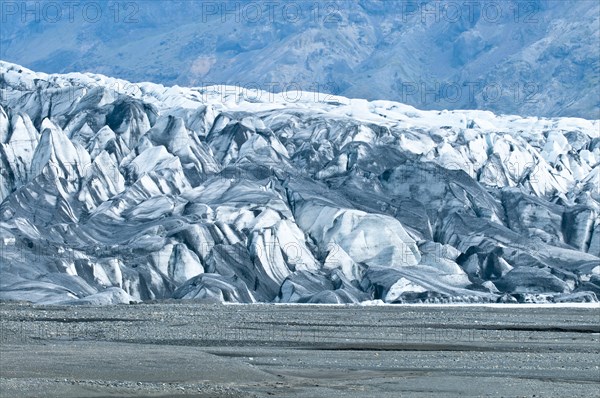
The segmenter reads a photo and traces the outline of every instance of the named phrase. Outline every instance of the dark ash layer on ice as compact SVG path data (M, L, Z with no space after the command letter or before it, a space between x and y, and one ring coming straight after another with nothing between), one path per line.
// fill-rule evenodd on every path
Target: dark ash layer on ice
M290 102L280 95L262 103L216 91L124 82L98 75L45 75L0 62L0 299L46 303L103 304L174 298L232 302L353 303L381 300L388 303L441 302L595 302L600 292L600 241L599 202L600 122L566 118L546 119L499 116L479 111L427 112L389 101L370 102L339 97L317 103L309 92Z

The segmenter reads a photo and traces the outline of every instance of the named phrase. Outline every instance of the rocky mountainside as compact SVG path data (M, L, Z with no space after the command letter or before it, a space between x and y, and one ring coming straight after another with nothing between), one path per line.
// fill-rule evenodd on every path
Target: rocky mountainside
M447 0L399 1L360 0L310 1L183 1L159 0L130 2L81 0L77 2L47 2L33 1L5 2L0 5L0 59L50 73L79 72L85 71L115 76L132 81L151 81L167 85L200 86L212 84L228 84L280 91L290 88L329 93L372 100L387 99L409 104L421 109L483 109L498 113L543 116L570 116L600 119L600 2L593 0L488 0L464 1Z
M307 92L288 92L282 95L224 87L194 88L169 87L148 83L134 84L94 74L46 75L1 61L0 72L0 299L27 300L42 303L111 303L170 298L246 302L332 303L372 302L432 302L595 301L600 293L600 141L598 120L501 116L482 111L423 111L395 102L358 100Z

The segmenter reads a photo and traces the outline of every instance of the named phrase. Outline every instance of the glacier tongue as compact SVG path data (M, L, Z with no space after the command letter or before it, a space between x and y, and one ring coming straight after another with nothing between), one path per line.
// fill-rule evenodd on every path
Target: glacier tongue
M0 61L0 299L27 300L41 303L106 304L169 298L237 302L350 303L375 300L394 302L594 301L600 293L600 120L505 117L481 111L420 111L404 104L333 97L320 103L308 92L291 101L282 95L266 95L249 101L233 93L223 96L219 89L169 88L149 83L134 84L94 74L46 75Z

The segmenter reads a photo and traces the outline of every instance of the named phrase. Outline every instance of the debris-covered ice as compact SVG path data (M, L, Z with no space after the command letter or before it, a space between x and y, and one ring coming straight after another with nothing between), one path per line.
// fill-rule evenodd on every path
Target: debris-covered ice
M333 97L319 103L311 93L300 93L293 102L283 95L265 95L261 101L246 99L237 91L168 87L148 83L134 84L93 74L46 75L2 61L0 71L0 299L101 304L169 298L233 302L350 303L359 302L450 303L595 301L600 293L600 121L566 118L552 119L498 115L482 111L421 111L401 103Z

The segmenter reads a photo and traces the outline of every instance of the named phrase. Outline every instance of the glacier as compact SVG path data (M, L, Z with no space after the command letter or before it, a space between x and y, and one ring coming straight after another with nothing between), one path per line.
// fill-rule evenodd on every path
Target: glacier
M370 101L302 91L277 94L218 86L188 88L150 83L134 83L90 73L41 74L12 63L0 62L0 300L25 300L37 303L110 304L169 299L240 303L434 303L597 302L600 288L600 120L513 116L475 110L431 111L392 101Z

